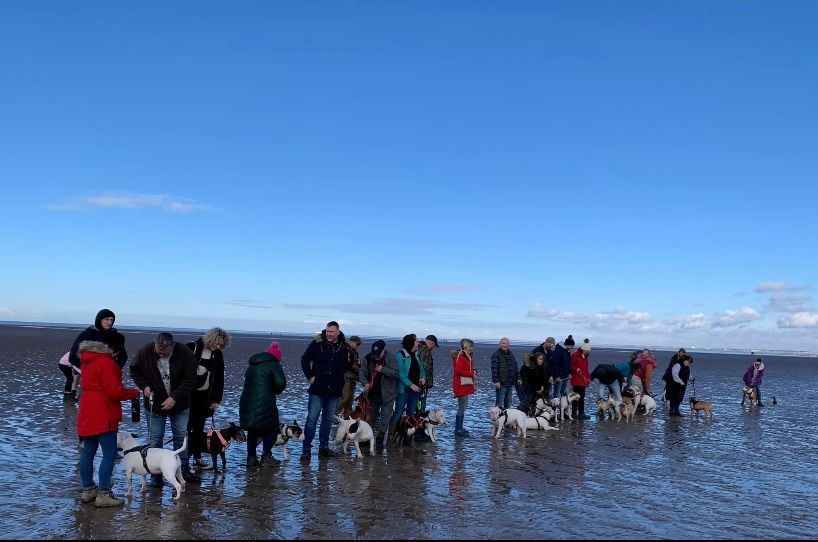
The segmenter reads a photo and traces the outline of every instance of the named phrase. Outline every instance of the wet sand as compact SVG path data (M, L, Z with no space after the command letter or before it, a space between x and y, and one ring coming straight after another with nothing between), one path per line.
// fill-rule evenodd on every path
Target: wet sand
M816 359L767 356L763 393L768 406L774 394L779 404L761 409L741 408L741 378L750 361L748 356L697 354L693 370L698 396L715 402L713 419L668 418L662 403L653 416L638 415L634 424L612 421L566 421L558 431L533 432L523 442L508 430L498 442L491 439L488 411L495 398L488 365L494 346L477 346L476 357L480 378L465 421L472 438L455 440L452 428L456 406L451 394L451 364L446 346L435 351L436 375L428 406L443 408L451 425L438 430L439 442L387 450L382 456L319 460L316 453L308 466L298 463L299 444L290 443L291 460L276 468L245 472L243 444L228 449L228 474L204 473L201 487L189 484L178 504L172 500L171 487L139 493L137 479L134 494L121 509L99 509L80 503L75 428L76 406L62 406L62 376L56 364L80 329L45 329L0 325L0 411L4 422L0 425L2 538L165 539L216 538L307 538L311 539L394 538L631 538L815 538L818 533L818 475L814 463L818 444L818 410L815 399ZM216 420L220 427L238 419L238 404L247 357L267 347L268 337L237 336L225 353L227 365L225 400ZM299 367L306 339L280 338L289 387L278 399L282 420L298 419L302 427L306 416L306 383ZM627 352L597 349L592 352L590 365L627 359ZM152 333L124 332L130 354L153 339ZM132 424L128 407L122 427L147 438L146 423ZM114 469L114 493L124 494L124 470L118 462ZM654 388L669 359L671 353L661 353ZM195 335L176 334L178 340L191 340ZM519 359L525 349L512 347Z

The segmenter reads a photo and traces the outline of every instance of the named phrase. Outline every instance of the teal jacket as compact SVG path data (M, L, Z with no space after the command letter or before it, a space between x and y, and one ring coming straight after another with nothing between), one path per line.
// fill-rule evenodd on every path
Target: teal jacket
M625 377L627 385L631 385L632 381L633 374L633 370L630 362L623 362L615 365L615 368Z
M398 379L397 392L399 396L407 387L411 387L412 383L409 379L409 373L411 365L411 355L403 349L396 354L396 361L398 372ZM419 355L416 352L416 359L417 359L420 371L420 379L425 381L426 375L424 365Z
M241 428L246 430L253 429L279 429L279 414L276 402L276 395L284 391L286 387L286 378L280 363L270 353L263 352L254 355L250 358L248 367L245 373L244 387L239 401L239 415Z

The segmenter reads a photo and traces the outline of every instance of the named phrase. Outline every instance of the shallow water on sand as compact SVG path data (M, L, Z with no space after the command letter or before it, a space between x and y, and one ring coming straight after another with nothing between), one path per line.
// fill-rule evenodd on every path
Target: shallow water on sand
M279 468L245 471L243 444L229 447L227 475L204 472L202 486L189 484L180 501L173 502L171 487L139 494L139 478L135 478L135 492L122 509L100 509L80 504L75 428L76 407L61 405L62 376L55 365L79 331L0 326L0 410L3 414L0 433L1 538L601 538L814 538L818 532L818 473L815 468L818 420L814 389L817 359L767 357L763 409L740 407L741 375L750 361L746 356L699 354L693 367L698 396L715 402L713 419L667 418L662 402L653 416L637 415L634 424L612 421L565 421L557 431L530 432L524 441L508 430L497 442L489 438L491 428L487 411L495 399L488 364L493 347L478 346L479 389L467 412L468 439L454 439L451 425L438 430L439 442L389 450L378 457L319 460L316 453L308 467L298 463L299 443L290 443L291 459ZM221 427L236 420L246 358L266 348L269 338L237 337L227 352L226 398L216 420ZM299 362L306 340L281 339L289 387L279 399L282 420L306 421L306 388ZM436 375L428 406L442 408L453 425L456 404L451 395L451 364L445 347L435 351ZM595 349L590 364L627 359L627 353ZM132 354L153 335L127 332L127 346ZM126 487L121 464L114 468L114 493L122 495ZM122 427L146 438L147 426L130 422L129 408ZM671 355L661 353L659 375Z

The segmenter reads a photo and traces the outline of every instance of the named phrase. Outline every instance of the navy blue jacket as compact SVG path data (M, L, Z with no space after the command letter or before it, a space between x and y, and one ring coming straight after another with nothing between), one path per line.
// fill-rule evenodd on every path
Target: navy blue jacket
M557 345L551 353L550 368L550 374L556 378L565 379L570 378L571 368L571 353L561 345Z
M344 335L341 331L335 344L331 343L327 340L325 331L321 331L321 336L311 341L301 359L302 369L307 380L315 376L314 381L307 391L311 394L327 397L341 397L344 385L344 374L347 367L348 355L348 349Z

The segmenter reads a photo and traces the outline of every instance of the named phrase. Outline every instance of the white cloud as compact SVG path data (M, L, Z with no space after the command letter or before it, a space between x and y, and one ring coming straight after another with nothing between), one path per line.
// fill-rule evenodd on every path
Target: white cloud
M478 290L476 286L468 284L454 283L437 283L425 285L414 289L406 290L404 292L412 295L429 296L447 295L469 293Z
M222 302L225 304L233 305L251 308L268 309L273 308L272 306L264 304L262 300L251 299L247 298L240 298Z
M777 320L777 324L779 328L818 328L818 313L814 312L799 312L794 314L782 317Z
M742 326L758 320L762 319L762 315L756 310L750 307L745 306L734 310L728 310L715 314L712 319L712 326L718 328Z
M138 194L126 192L110 192L79 198L68 199L62 203L45 205L49 209L61 211L86 211L97 208L108 209L157 209L167 212L181 214L196 212L210 212L216 210L212 205L200 203L192 199L163 194Z
M621 329L627 327L640 327L647 326L652 320L650 313L646 312L629 311L619 305L612 310L591 314L566 312L555 309L547 309L540 303L536 303L527 313L527 317L545 319L556 322L566 322L598 330L604 330Z
M802 294L793 294L789 295L773 294L770 298L767 307L770 310L778 312L793 313L811 312L815 310L811 302L811 298Z
M766 282L763 282L758 285L755 290L758 293L765 293L792 290L801 290L808 289L809 285L792 285L785 281L770 281Z

